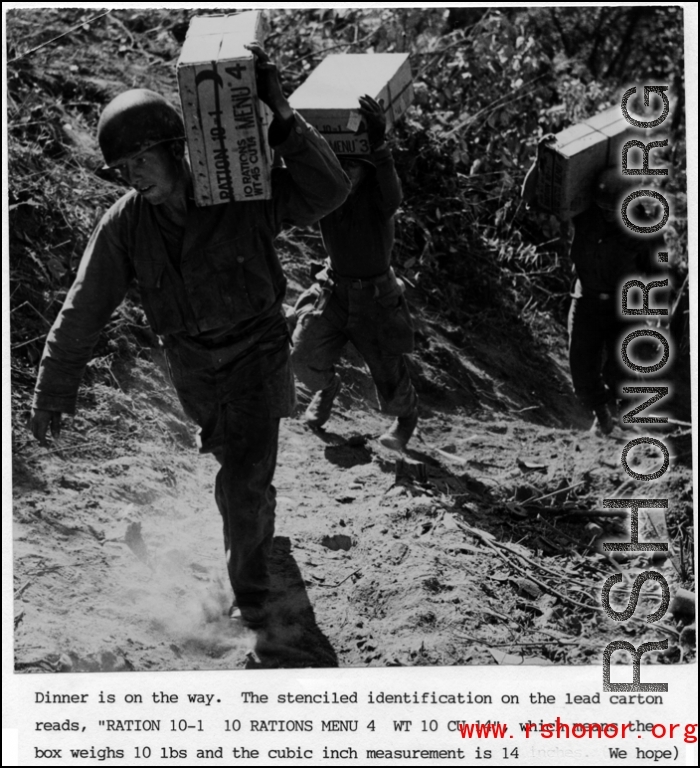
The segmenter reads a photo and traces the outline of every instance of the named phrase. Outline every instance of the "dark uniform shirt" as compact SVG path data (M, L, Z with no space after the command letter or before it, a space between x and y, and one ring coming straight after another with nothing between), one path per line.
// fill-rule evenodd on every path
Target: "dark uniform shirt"
M570 254L578 279L577 294L604 294L617 295L623 281L650 273L653 262L650 257L653 250L663 248L663 241L658 237L633 234L618 217L611 223L605 220L598 206L592 205L588 209L574 218L573 222L575 230Z
M125 195L106 212L90 239L80 265L78 275L47 338L35 391L34 408L73 413L79 382L102 329L123 298L133 277L137 279L144 308L151 327L167 344L177 344L201 355L201 367L224 365L224 358L261 339L279 319L286 282L272 242L284 223L310 225L342 203L349 191L349 183L328 145L310 126L297 115L276 148L288 167L274 170L271 201L230 202L198 209L190 199L185 226L180 231L164 218L164 212L133 191ZM272 124L270 138L275 143L274 131L281 126Z
M368 278L382 274L389 268L394 239L394 215L402 200L402 191L389 147L384 147L370 157L377 170L362 180L354 192L350 194L345 203L321 220L320 225L325 247L329 255L333 271L342 276L354 278Z

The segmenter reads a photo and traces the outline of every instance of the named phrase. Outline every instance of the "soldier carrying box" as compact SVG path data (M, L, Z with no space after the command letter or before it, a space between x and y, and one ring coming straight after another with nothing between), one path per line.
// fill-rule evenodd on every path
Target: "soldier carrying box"
M651 272L651 254L660 243L656 239L651 243L633 235L620 219L621 202L631 190L634 182L623 176L619 167L611 165L598 172L587 194L593 203L572 218L574 233L569 253L577 276L568 319L570 370L575 393L584 408L595 415L594 428L606 435L613 431L622 381L630 375L620 359L620 340L624 327L619 307L620 288L625 281ZM544 137L538 147L538 157L525 178L522 195L526 203L535 204L541 151L556 138L550 134ZM644 215L640 205L637 213Z
M162 339L173 382L185 412L199 425L200 452L212 452L221 466L216 478L215 497L222 516L229 577L235 597L232 615L253 627L264 623L269 585L268 562L274 530L275 490L272 484L276 463L280 418L291 415L295 401L286 322L282 307L286 282L272 242L284 223L310 225L344 202L350 185L329 145L289 105L281 89L277 70L260 47L254 47L258 96L273 110L268 139L287 165L273 172L271 200L233 201L205 207L195 206L192 169L185 155L184 124L177 110L158 94L144 89L126 90L105 107L98 125L98 137L107 165L118 170L133 189L108 209L89 240L75 282L48 336L36 386L31 421L32 434L44 445L49 427L54 437L59 436L61 413L74 413L79 381L101 331L136 277L149 324Z
M396 277L390 263L394 239L394 215L401 202L402 192L390 150L385 141L386 123L383 106L366 94L359 99L361 113L366 123L371 153L367 156L339 156L341 164L351 180L352 190L345 203L319 222L330 265L317 275L317 282L301 296L296 305L297 323L293 339L292 361L297 379L315 395L305 413L305 422L314 429L322 427L330 417L334 400L341 386L341 379L334 367L347 341L351 341L367 363L374 381L382 411L397 417L389 430L379 438L383 446L402 451L415 430L418 418L417 397L407 369L406 355L413 350L413 325L403 293L403 284Z

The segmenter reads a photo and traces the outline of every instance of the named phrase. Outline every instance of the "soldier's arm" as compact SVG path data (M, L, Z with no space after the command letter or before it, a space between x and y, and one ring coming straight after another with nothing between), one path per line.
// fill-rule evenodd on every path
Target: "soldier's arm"
M286 168L276 170L273 176L273 202L275 225L277 229L284 223L299 225L313 224L343 204L351 188L350 182L329 146L316 130L295 112L291 118L289 134L279 144L273 141L274 121L270 131L271 144L284 159Z
M394 214L402 202L402 190L399 178L396 172L392 155L388 146L384 143L371 153L371 158L376 168L376 174L375 201L380 210L388 217Z
M119 223L111 219L109 211L93 233L83 255L75 281L68 294L63 306L48 335L40 364L33 402L32 430L40 441L44 441L47 425L51 424L55 436L58 430L57 418L46 414L74 413L79 383L101 331L125 296L132 273Z
M273 198L271 209L275 230L285 223L305 225L314 223L341 205L345 200L350 190L350 184L337 159L325 140L317 132L292 110L282 90L277 69L259 45L250 45L250 49L256 57L256 83L260 99L270 107L274 116L269 132L269 144L284 158L286 169L277 169L273 176Z
M359 97L360 112L365 120L371 152L371 159L376 169L376 184L374 188L374 198L377 206L385 216L390 217L395 213L402 201L402 194L401 185L395 169L392 154L386 143L386 120L383 105L368 95Z

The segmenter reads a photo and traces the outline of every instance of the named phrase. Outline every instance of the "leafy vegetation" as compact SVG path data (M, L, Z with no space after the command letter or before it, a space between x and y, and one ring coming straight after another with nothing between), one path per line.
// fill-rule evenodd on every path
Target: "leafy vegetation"
M672 174L653 179L674 201L674 216L665 230L677 286L687 276L682 11L670 6L277 10L272 13L266 43L291 94L328 52L406 51L411 53L416 100L391 139L405 192L393 262L409 285L419 344L411 363L423 410L416 451L427 464L392 461L371 446L382 419L370 406L371 386L358 357L344 360L344 389L336 412L339 442L319 440L294 419L284 420L276 482L286 495L285 524L295 541L280 536L278 611L285 641L296 636L290 666L390 664L591 663L618 632L599 607L600 585L619 565L598 551L602 535L621 535L621 519L600 508L600 499L635 491L619 462L619 443L570 429L591 423L578 415L565 370L565 318L571 274L557 220L525 209L519 189L540 138L618 101L625 88L651 79L671 85L672 114L663 127L670 142L662 157ZM216 468L195 455L191 431L153 351L154 341L134 289L103 332L79 399L81 408L59 441L41 450L24 427L44 338L72 282L84 247L101 213L125 191L120 182L105 175L94 136L99 114L112 97L128 87L150 87L177 103L174 67L193 11L138 8L110 11L67 7L13 10L7 14L8 165L14 516L20 528L14 545L18 669L89 670L240 667L223 613L231 602L208 568L208 552L220 552L220 526L208 492ZM654 563L675 587L694 588L690 428L677 420L668 436L675 469L656 485L658 496L674 500L666 516L669 558L620 557L631 574ZM308 257L323 257L319 234L297 229L283 232L277 245L291 279L306 273ZM661 631L675 640L659 664L694 659L682 636L690 630L672 614L661 626L636 621L625 628L636 645ZM688 330L679 311L677 361L688 362ZM660 540L661 514L645 518L642 539ZM353 542L347 559L321 557L336 542ZM635 457L639 470L658 461L650 450ZM690 403L689 392L674 382L676 402ZM146 539L153 557L137 566L145 551Z
M328 52L409 51L413 61L416 101L392 140L406 196L397 224L396 266L419 298L467 330L477 323L522 335L523 343L537 344L550 333L562 334L571 271L563 257L558 223L552 218L526 211L518 192L539 138L617 101L624 86L657 77L672 85L674 101L666 159L673 172L663 183L676 200L676 216L669 230L669 247L681 281L687 265L687 231L685 225L685 150L683 108L682 11L672 7L582 7L576 8L279 10L272 13L267 46L281 69L285 87L292 92ZM84 244L101 212L124 191L99 175L100 158L94 143L95 123L104 104L123 88L144 85L176 99L173 69L191 11L147 10L96 11L63 9L12 11L8 15L8 95L10 266L13 358L16 369L37 363L46 333L72 281ZM138 305L127 303L108 330L98 353L107 353L106 343L124 335L146 351L151 338Z

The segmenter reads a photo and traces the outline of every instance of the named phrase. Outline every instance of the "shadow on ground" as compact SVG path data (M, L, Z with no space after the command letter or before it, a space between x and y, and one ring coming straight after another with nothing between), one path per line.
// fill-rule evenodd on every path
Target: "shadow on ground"
M336 653L328 639L317 625L313 609L309 600L301 573L291 553L291 543L288 537L275 537L270 563L271 577L271 593L269 601L269 619L265 629L259 632L253 655L249 659L246 668L275 668L338 667L338 661Z

